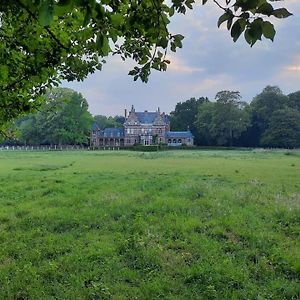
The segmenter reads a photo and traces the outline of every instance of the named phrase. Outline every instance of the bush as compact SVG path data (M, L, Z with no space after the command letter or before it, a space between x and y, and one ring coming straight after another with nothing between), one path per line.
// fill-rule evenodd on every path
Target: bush
M142 145L136 145L130 148L130 150L136 151L149 152L153 152L158 151L158 145L150 145L146 146Z

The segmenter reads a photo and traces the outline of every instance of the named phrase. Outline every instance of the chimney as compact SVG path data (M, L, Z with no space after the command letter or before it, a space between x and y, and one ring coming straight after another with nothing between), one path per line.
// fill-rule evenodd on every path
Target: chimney
M125 107L124 114L126 120L127 117L127 109Z
M157 111L159 115L160 113L160 108L158 106L158 110Z

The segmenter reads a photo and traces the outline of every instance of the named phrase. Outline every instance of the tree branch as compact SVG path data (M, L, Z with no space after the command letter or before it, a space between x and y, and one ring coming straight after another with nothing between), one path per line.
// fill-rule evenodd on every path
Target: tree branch
M61 42L49 28L48 26L44 26L43 28L47 31L48 34L52 37L54 41L64 49L68 51L71 50L63 44ZM31 17L38 21L37 17L32 13L28 7L21 2L21 0L17 0L17 1L21 7L23 7Z

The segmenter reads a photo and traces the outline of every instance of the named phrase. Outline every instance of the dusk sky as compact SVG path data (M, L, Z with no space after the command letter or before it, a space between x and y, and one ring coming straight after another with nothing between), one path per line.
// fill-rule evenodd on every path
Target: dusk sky
M223 13L210 0L205 6L199 5L185 15L173 17L169 28L172 33L180 33L184 35L183 48L174 53L170 52L169 58L171 62L166 72L160 72L153 70L147 84L138 81L134 82L132 76L127 75L134 63L128 61L124 62L118 57L109 58L101 71L91 75L83 82L64 83L63 86L71 88L82 93L89 103L89 109L92 114L113 115L123 115L125 108L129 109L133 103L137 111L149 110L153 111L160 107L161 111L168 113L174 109L177 102L181 102L193 97L205 96L212 100L217 92L223 90L235 90L240 91L244 101L250 102L255 95L261 92L266 85L278 85L286 94L300 89L300 0L287 0L273 4L276 7L287 7L295 16L279 20L275 18L271 19L277 32L273 43L265 39L256 43L251 49L242 36L235 44L225 26L218 29L216 24L219 16Z

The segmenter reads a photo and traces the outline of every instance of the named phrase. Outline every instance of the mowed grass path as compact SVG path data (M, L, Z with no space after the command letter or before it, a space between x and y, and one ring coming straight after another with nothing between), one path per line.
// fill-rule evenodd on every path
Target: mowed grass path
M236 151L171 151L158 153L118 152L17 152L1 151L0 156L0 299L299 299L300 291L299 279L300 269L299 225L300 213L300 152Z

